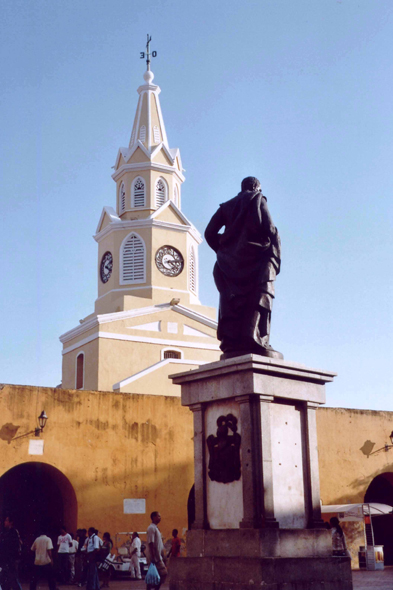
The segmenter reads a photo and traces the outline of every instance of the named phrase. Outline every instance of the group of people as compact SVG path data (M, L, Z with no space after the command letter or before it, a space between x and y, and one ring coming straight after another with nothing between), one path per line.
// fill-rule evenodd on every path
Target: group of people
M57 590L57 584L76 584L80 587L86 585L86 590L100 590L100 588L109 587L110 571L109 567L101 567L102 582L100 587L98 568L112 551L113 545L109 532L104 533L102 539L98 536L98 531L93 527L87 529L78 529L75 536L67 531L65 526L62 526L57 541L57 568L54 567L54 549L52 540L43 528L38 531L38 535L30 548L34 555L34 564L30 582L30 590L36 590L38 581L45 577L50 590ZM11 515L7 515L4 522L4 529L0 537L0 563L1 573L0 582L1 590L22 590L18 577L18 566L22 551L22 542ZM154 511L151 515L151 523L147 530L147 548L146 555L148 563L154 563L160 575L160 585L147 585L147 590L158 590L168 575L167 562L169 558L174 559L180 556L181 543L177 529L173 530L170 550L166 556L162 536L158 526L161 520L160 512ZM131 565L135 579L142 579L139 560L141 556L142 545L138 532L132 534L130 549Z

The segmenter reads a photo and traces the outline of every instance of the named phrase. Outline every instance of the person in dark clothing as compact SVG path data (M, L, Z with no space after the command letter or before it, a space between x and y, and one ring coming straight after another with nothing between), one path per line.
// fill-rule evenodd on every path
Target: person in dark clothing
M274 282L280 270L281 256L281 245L279 235L268 210L266 197L262 193L259 180L254 177L246 177L241 184L241 191L237 196L221 205L210 221L204 234L208 245L218 254L213 273L220 299L217 338L221 341L220 347L224 354L221 358L226 358L251 353L278 358L283 358L281 353L274 350L269 343L272 305L274 297ZM225 226L224 233L218 232Z
M0 566L2 569L0 578L0 582L2 590L22 590L21 586L18 579L18 567L21 551L21 542L19 533L14 526L14 522L12 517L9 515L5 517L4 525L4 529L0 537Z

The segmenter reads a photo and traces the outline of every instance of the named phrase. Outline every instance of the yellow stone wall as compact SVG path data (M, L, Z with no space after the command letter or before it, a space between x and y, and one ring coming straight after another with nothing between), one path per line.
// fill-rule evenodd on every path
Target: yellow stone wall
M75 491L78 508L77 522L65 523L70 527L95 525L101 532L108 529L111 533L136 529L143 532L149 523L149 513L157 508L162 514L162 532L167 539L175 526L182 532L187 526L187 499L193 480L193 441L192 412L181 406L179 398L175 397L89 391L80 391L10 385L4 385L0 390L0 477L12 468L27 462L38 462L53 466L67 478ZM393 450L370 453L384 447L392 428L393 413L329 408L323 408L317 411L321 491L323 505L362 502L369 485L378 474L393 472ZM36 427L36 418L43 408L49 417L43 436L45 453L41 456L28 455L29 440L35 435L10 441L13 426L19 429L12 436L18 436ZM353 559L353 566L357 567L357 548L364 543L362 525L349 523L344 525ZM123 500L127 498L146 498L146 515L123 515Z
M193 482L192 414L188 409L181 407L179 398L159 396L67 390L10 385L5 385L0 391L0 477L13 467L31 461L49 464L61 471L69 480L75 491L78 505L77 523L65 522L69 528L95 526L102 532L108 530L112 533L133 530L146 531L151 510L159 510L162 514L162 532L167 539L175 526L180 532L187 527L187 498ZM36 418L43 408L49 417L43 436L45 453L41 456L28 455L29 441L34 435L8 442L7 437L11 425L18 426L16 436L32 430L36 425ZM146 498L146 515L123 515L123 500L129 498Z

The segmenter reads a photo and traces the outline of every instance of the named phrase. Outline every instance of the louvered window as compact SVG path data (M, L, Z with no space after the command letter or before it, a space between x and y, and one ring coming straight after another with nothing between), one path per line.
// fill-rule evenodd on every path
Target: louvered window
M119 196L120 209L121 213L125 211L126 205L126 200L125 198L126 196L124 183L122 183L120 187Z
M123 282L145 282L145 249L143 240L136 234L133 233L128 236L123 246L122 255L122 278Z
M181 353L175 350L165 350L163 356L164 359L172 358L173 359L181 359Z
M189 283L190 289L193 293L197 293L196 269L196 259L194 250L193 246L191 246L189 254Z
M155 193L156 201L156 206L159 207L163 205L165 203L166 199L166 185L163 179L159 178L156 183Z
M134 182L133 187L133 206L136 207L144 207L145 205L145 184L142 178L138 177Z
M143 143L145 141L146 137L146 126L142 125L140 129L140 139Z
M160 133L159 128L156 124L153 128L154 141L155 143L159 143L160 141Z
M84 353L80 353L77 357L76 362L76 389L83 389L84 385Z

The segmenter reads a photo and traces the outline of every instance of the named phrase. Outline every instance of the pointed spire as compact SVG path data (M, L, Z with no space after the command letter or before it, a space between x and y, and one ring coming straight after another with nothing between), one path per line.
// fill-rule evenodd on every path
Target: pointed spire
M137 89L140 96L135 118L129 146L131 148L140 140L149 151L153 149L162 142L163 142L168 150L169 148L158 95L161 91L159 87L153 84L154 75L150 68L151 56L155 57L157 54L156 50L150 53L150 47L151 37L148 33L147 37L146 52L141 52L141 58L146 57L146 61L147 69L144 75L144 84Z

